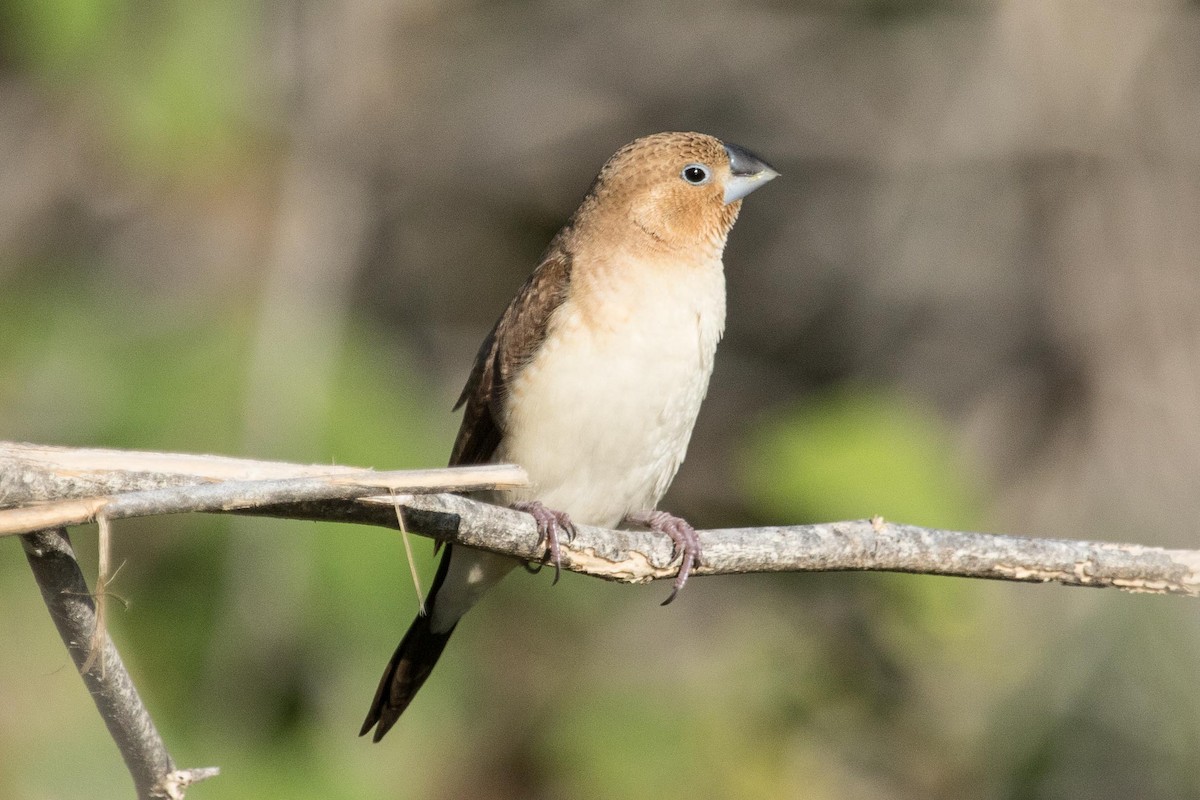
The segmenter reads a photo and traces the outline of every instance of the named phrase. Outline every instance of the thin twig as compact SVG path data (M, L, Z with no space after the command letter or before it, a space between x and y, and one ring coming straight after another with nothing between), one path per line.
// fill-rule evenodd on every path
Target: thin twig
M140 698L111 639L103 637L95 663L88 665L90 644L96 625L96 609L64 529L31 533L22 537L22 543L30 566L51 616L132 776L139 800L168 797L176 800L183 797L181 785L170 781L176 772L175 765ZM204 768L205 778L216 773L216 768Z
M72 498L95 497L121 493L224 481L263 481L296 478L313 478L336 482L342 479L351 483L401 491L447 491L457 485L460 490L483 489L491 485L501 486L522 485L527 478L519 467L504 464L382 472L357 467L333 465L310 465L206 455L86 448L73 448L0 441L0 508Z
M193 784L219 775L221 770L217 767L207 767L176 770L163 777L155 797L167 798L167 800L183 800L187 789Z
M102 514L97 517L98 533L98 565L94 596L95 622L92 634L89 638L88 656L79 668L81 673L87 673L98 660L108 639L107 630L107 604L109 583L111 578L111 525L108 518ZM101 678L104 677L104 665L101 661Z
M404 521L402 511L396 494L393 490L390 495L392 499L397 523L406 557L418 605L419 613L422 617L426 614L426 610L420 577L416 564L410 536Z
M112 519L194 512L228 512L285 504L333 500L351 500L388 490L409 493L420 491L462 491L518 486L525 482L524 471L509 465L388 472L357 471L353 474L259 480L230 480L214 483L194 479L192 483L95 496L75 497L0 510L0 536L21 534L53 527L88 523L101 516ZM10 487L4 498L7 504L32 500ZM121 492L119 474L108 475L108 491ZM150 478L140 472L130 476L135 485L144 486ZM68 497L77 477L71 476L60 497ZM40 486L53 479L51 475L42 474ZM171 475L169 483L178 484L183 476Z

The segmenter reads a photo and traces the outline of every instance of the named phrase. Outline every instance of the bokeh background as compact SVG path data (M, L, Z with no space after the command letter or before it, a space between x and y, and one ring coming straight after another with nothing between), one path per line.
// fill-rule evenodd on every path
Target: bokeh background
M342 0L338 2L7 0L0 8L0 437L46 443L191 451L396 468L444 464L458 420L449 412L478 343L608 155L632 137L663 129L701 129L759 152L786 176L748 199L728 250L729 326L689 458L664 506L706 527L882 516L923 525L1200 547L1200 5L1156 0L862 0L632 3ZM383 530L186 516L118 524L115 637L176 758L185 766L221 765L223 777L190 790L193 798L1200 798L1200 606L1179 599L914 576L790 575L698 579L666 610L664 589L515 574L462 624L429 686L382 745L355 737L381 669L416 608L398 537ZM130 797L130 783L40 601L17 541L0 541L0 798ZM74 532L86 569L95 570L94 533Z

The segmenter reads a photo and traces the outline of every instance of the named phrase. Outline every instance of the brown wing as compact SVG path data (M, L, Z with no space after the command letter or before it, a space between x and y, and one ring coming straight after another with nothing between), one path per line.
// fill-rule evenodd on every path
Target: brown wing
M552 242L541 262L524 284L482 344L467 382L454 408L465 406L462 422L449 462L451 466L486 463L490 461L503 436L501 410L506 399L507 387L522 367L529 362L545 337L551 315L566 299L569 288L571 268L570 254L556 241Z
M567 296L570 277L570 258L556 239L481 346L471 373L455 408L466 405L463 419L450 461L451 465L484 463L491 459L503 436L499 421L507 387L522 367L527 364L545 337L550 317ZM360 735L375 727L374 741L378 742L396 722L430 674L453 630L433 632L431 620L447 575L454 546L447 545L427 600L429 614L418 615L397 649L383 675Z

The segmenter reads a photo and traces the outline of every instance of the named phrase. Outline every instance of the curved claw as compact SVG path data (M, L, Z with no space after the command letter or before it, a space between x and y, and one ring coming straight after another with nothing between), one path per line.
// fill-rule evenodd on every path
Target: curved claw
M685 584L693 569L701 564L701 546L694 528L683 519L662 511L632 513L626 517L628 521L643 525L656 532L665 534L672 539L672 559L681 558L679 569L674 579L671 593L661 605L667 605L671 603Z
M513 509L530 514L537 524L538 536L537 542L540 546L544 541L548 547L538 567L534 568L527 565L527 570L531 572L540 571L542 565L552 562L556 570L552 585L558 582L561 571L561 552L559 540L560 530L566 534L568 542L572 540L577 532L567 513L551 510L538 501L524 501L511 504Z

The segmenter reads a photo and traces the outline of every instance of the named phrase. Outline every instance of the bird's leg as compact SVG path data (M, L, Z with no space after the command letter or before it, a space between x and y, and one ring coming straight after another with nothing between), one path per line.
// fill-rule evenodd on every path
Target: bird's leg
M568 541L574 538L576 530L567 513L550 509L538 501L519 501L510 505L513 509L530 514L537 524L538 536L537 544L546 543L547 549L538 567L530 570L536 572L548 561L552 561L555 567L554 585L559 581L561 563L561 555L559 537L560 530L565 533Z
M666 605L672 602L687 580L693 568L701 564L701 546L695 530L691 525L681 518L660 510L630 512L625 518L624 522L644 526L656 532L665 534L670 537L673 543L672 559L682 557L679 570L674 580L672 592L661 605Z

